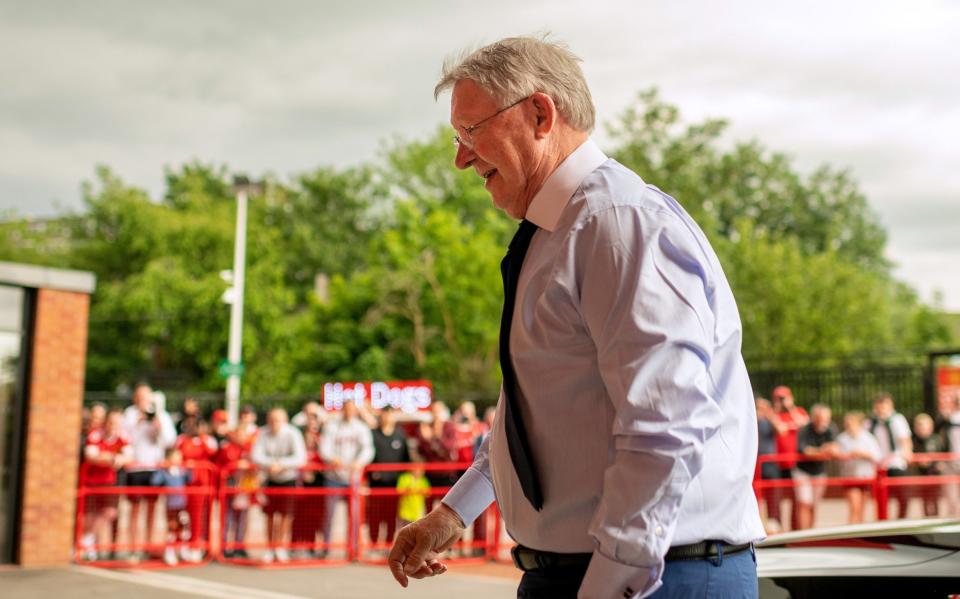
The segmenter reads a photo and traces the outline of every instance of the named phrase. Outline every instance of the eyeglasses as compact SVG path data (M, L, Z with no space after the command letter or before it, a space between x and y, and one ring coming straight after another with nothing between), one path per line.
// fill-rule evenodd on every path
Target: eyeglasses
M462 135L457 135L453 137L453 144L458 147L462 145L471 150L475 149L472 137L475 130L488 121L496 117L502 113L520 104L531 97L527 96L517 101L470 126L463 127Z

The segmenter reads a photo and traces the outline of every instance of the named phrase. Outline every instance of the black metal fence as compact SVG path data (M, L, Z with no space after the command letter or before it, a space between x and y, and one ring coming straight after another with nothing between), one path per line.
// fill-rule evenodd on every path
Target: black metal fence
M885 391L893 396L897 411L911 417L928 409L925 404L925 379L927 370L925 366L911 364L907 365L889 365L869 367L854 367L752 371L750 376L755 394L769 398L773 388L779 385L785 385L791 388L797 404L809 408L814 402L829 405L836 415L856 410L870 414L873 399Z
M912 364L893 366L888 365L875 367L765 370L750 371L754 394L769 398L773 388L779 385L791 387L797 404L808 408L815 403L823 403L831 407L837 416L853 410L870 412L872 400L881 392L889 392L894 398L898 411L910 416L925 410L924 378L926 370L924 366ZM172 391L166 391L166 410L173 412L179 411L185 398L191 397L197 400L203 413L208 417L214 410L225 406L224 393ZM318 396L294 396L276 394L267 396L245 397L241 403L253 405L259 414L265 414L271 407L283 407L292 415L301 409L306 401L318 400ZM86 392L84 402L88 406L98 402L114 408L122 409L129 405L130 399L111 392Z
M221 392L195 392L176 390L166 390L158 386L165 396L165 410L173 413L181 411L184 401L188 398L194 398L198 403L202 414L209 418L213 411L225 407L225 395ZM307 396L276 394L257 396L243 397L240 405L252 405L261 416L274 407L284 407L290 415L296 414L308 401L319 401L319 394L312 396ZM129 393L119 393L107 391L87 391L84 395L84 406L88 407L98 403L104 404L108 409L117 409L122 410L131 404Z
M897 410L911 418L921 412L931 413L935 406L935 368L939 359L960 356L959 349L944 351L844 356L845 363L826 366L828 362L837 360L836 356L822 356L817 359L803 357L787 367L764 368L762 361L748 361L751 381L755 395L768 397L775 386L784 385L790 387L798 404L808 408L815 403L823 403L831 407L837 419L852 409L870 413L873 399L882 392L890 393L894 399ZM291 415L299 411L305 402L319 400L319 394L308 396L278 393L276 394L244 397L241 403L253 405L259 414L265 414L271 407L284 407ZM172 391L165 390L167 411L179 411L185 399L191 397L197 399L204 414L208 416L215 410L224 406L224 393ZM83 401L86 406L100 401L108 406L122 409L129 405L129 396L112 392L87 392ZM815 364L804 368L803 363Z

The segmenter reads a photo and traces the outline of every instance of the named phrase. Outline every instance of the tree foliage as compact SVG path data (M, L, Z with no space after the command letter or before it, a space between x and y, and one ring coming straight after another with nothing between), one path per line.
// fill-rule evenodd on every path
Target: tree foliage
M425 140L395 141L380 159L348 169L322 167L285 182L269 179L263 194L250 202L244 334L245 393L311 395L327 380L431 378L440 397L493 400L498 385L497 340L502 290L498 264L516 225L495 209L476 174L454 170L449 130L441 128ZM676 109L649 90L608 127L614 143L609 154L677 198L694 216L714 244L737 298L744 327L744 351L751 363L770 365L797 355L832 356L866 351L932 347L950 340L944 322L907 287L893 278L884 255L885 233L850 173L825 165L803 176L784 154L768 151L757 140L727 145L721 119L685 125ZM166 193L155 201L102 166L83 188L83 210L42 224L11 219L0 226L1 259L92 270L99 278L92 305L87 380L89 389L108 389L140 377L153 377L160 386L212 390L223 388L216 366L226 354L229 309L221 298L227 286L219 272L232 267L235 206L227 167L193 163L166 172ZM325 293L315 293L320 273L330 280Z
M721 137L727 125L723 120L710 119L700 124L683 125L676 107L664 103L654 89L640 94L637 105L629 108L608 129L617 145L612 155L644 178L677 198L706 231L716 238L731 238L741 233L737 223L745 218L752 222L751 232L765 239L793 239L805 255L834 251L839 258L867 270L885 272L889 266L883 255L886 234L849 173L823 165L805 178L795 171L786 155L768 151L756 141L737 143L729 150L722 149Z

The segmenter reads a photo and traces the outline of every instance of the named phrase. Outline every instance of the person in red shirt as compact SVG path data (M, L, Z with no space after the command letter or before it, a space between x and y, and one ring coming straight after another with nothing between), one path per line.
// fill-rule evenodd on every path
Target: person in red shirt
M132 460L132 449L123 428L123 417L120 411L112 411L107 414L103 427L92 429L87 436L84 449L84 466L81 472L81 487L89 490L84 503L84 533L80 542L84 559L96 560L97 556L95 546L111 545L116 540L110 538L114 523L117 519L119 495L112 493L97 493L96 487L110 487L116 485L118 470ZM104 542L97 542L98 535Z
M463 401L453 415L452 419L444 423L444 442L450 449L454 461L472 463L477 439L483 436L486 431L486 425L478 419L475 404L471 401ZM483 543L486 539L486 518L478 518L473 524L473 543ZM474 547L470 553L482 553L482 548ZM457 476L461 476L464 471L458 471Z
M224 515L223 536L224 557L247 559L248 555L244 546L248 510L256 501L254 491L258 485L256 472L252 467L249 457L256 436L241 422L235 430L231 431L221 443L216 458L217 465L227 472L226 485L231 490L225 497Z
M182 453L183 462L191 471L189 487L202 487L208 489L214 484L210 466L217 453L218 448L215 441L207 434L206 425L202 420L187 419L183 421L183 432L177 439L174 447ZM187 492L187 511L190 521L190 548L182 557L185 561L198 562L202 560L203 552L202 546L206 543L210 513L210 501L207 493L193 493Z
M305 491L305 496L298 498L294 505L291 544L294 548L294 556L298 559L324 559L328 553L330 540L324 538L324 548L317 549L317 533L323 529L327 502L325 497ZM323 424L318 412L307 412L304 418L304 425L301 429L303 433L307 459L306 468L301 472L303 489L316 489L324 486L324 478L322 471L315 469L324 465L320 452L320 447Z
M438 463L446 464L454 460L450 447L444 442L443 432L449 419L449 414L442 402L436 401L431 406L432 419L420 422L411 440L411 452L417 457L417 461L421 461L429 464ZM455 484L457 477L457 472L445 470L427 470L426 475L433 489L442 489L427 497L427 511L429 512L445 490Z
M444 423L443 435L445 443L450 449L455 461L472 463L474 455L474 447L477 438L482 436L486 431L486 425L478 419L475 404L471 401L463 401L454 414L452 419Z
M803 408L795 405L793 394L788 386L778 386L773 390L772 397L773 408L779 421L782 426L776 428L775 446L777 454L796 454L798 450L798 430L810 422L808 412ZM781 487L782 495L778 495L776 499L779 505L781 498L788 499L791 503L791 528L795 530L799 528L798 511L795 506L793 489ZM792 470L796 465L796 459L788 459L779 461L780 479L792 479Z

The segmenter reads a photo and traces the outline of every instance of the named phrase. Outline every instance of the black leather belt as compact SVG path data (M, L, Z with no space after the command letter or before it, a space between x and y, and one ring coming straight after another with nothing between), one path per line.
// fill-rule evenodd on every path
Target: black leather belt
M750 549L753 544L749 543L734 545L721 541L703 541L694 544L674 546L669 549L665 557L665 561L697 560L720 556L721 547L723 555L728 555L735 554Z
M510 549L513 561L517 568L525 572L547 569L578 567L586 568L592 556L592 553L556 553L536 550L518 545Z
M511 550L513 561L517 568L525 572L546 569L577 567L587 568L593 553L556 553L536 550L518 545ZM665 557L665 561L697 560L720 556L721 547L723 555L732 555L752 548L752 543L732 545L722 541L703 541L698 543L671 547Z

